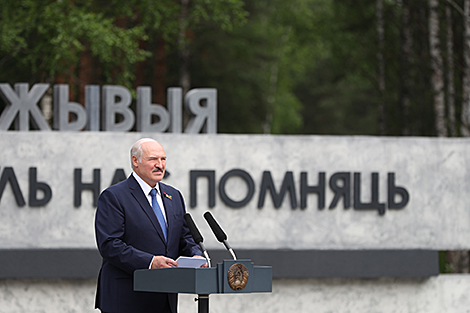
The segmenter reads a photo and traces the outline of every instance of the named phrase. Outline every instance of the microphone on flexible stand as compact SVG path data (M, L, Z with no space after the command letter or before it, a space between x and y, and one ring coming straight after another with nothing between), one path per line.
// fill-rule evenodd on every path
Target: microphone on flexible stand
M184 218L187 224L191 234L196 244L199 244L206 259L208 263L208 267L210 268L211 267L210 258L208 253L203 242L203 238L196 225L194 221L189 213L184 214Z
M219 242L223 243L226 248L231 254L234 260L237 260L236 256L233 250L230 246L227 241L227 236L220 226L214 218L210 211L205 212L203 215L213 232L215 236Z

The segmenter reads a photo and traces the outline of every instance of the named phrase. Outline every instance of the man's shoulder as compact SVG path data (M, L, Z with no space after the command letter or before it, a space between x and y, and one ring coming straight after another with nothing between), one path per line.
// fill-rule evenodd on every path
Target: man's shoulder
M171 200L175 195L177 198L181 198L182 196L182 194L180 190L175 187L171 185L166 184L161 182L159 182L162 195L170 199Z
M126 179L117 183L114 184L106 188L105 190L112 191L127 190L132 184L132 180L136 181L135 180L131 175Z
M173 186L162 182L159 182L160 187L162 190L166 190L170 191L179 192L179 190Z

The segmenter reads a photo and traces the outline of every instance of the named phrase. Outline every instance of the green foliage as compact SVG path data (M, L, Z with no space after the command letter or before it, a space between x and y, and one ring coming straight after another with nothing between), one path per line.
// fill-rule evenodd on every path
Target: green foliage
M379 103L385 103L385 126L387 135L434 135L433 95L430 80L431 75L427 26L428 22L427 1L384 1L383 20L385 37L383 51L379 51L376 9L377 1L299 0L293 1L269 0L105 0L0 0L0 82L67 82L72 85L82 82L79 69L84 58L91 58L93 72L90 79L93 83L124 85L132 89L137 83L159 88L181 85L181 70L189 65L191 88L204 87L218 88L218 132L237 133L310 134L358 134L377 135L379 131ZM463 35L463 17L453 8L455 80L456 102L462 101ZM378 86L378 52L383 54L385 69L385 92L381 93ZM412 38L409 55L403 52L405 30L409 30ZM410 25L404 25L404 5L410 9ZM441 3L439 13L442 18L446 3ZM460 106L456 106L456 116L460 115ZM441 34L444 44L445 32L442 27ZM462 1L455 1L454 6L462 5Z
M191 28L195 25L199 25L206 21L212 21L216 24L223 30L228 31L232 30L236 26L246 23L247 12L243 8L243 2L238 0L199 0L194 2L191 8L189 27Z
M53 82L57 76L62 76L76 81L75 71L84 52L90 51L95 63L99 66L100 77L97 81L103 83L118 84L131 87L135 76L135 66L152 55L153 51L145 49L145 42L151 47L155 46L155 40L164 37L168 43L177 42L179 36L181 7L178 2L170 0L157 1L147 0L117 1L78 0L74 1L66 0L58 1L20 0L16 1L0 0L1 19L0 24L0 80L13 83L19 81L38 82ZM245 19L241 1L235 0L212 1L205 0L192 2L188 27L195 27L202 21L209 20L214 21L222 28L229 29Z
M296 94L303 103L303 109L304 125L300 132L305 133L332 134L377 134L377 111L378 95L374 85L376 77L375 70L375 46L377 41L374 27L372 27L374 20L374 9L370 1L352 2L329 2L322 2L321 13L317 10L314 16L315 46L310 45L312 63L306 65L306 70L298 79L295 88Z
M292 3L276 0L274 1L245 1L245 8L249 13L247 23L240 23L229 31L217 27L211 22L203 24L198 28L191 46L191 71L193 87L210 86L218 89L220 103L218 111L219 119L219 132L238 133L296 133L302 124L301 110L302 105L293 92L293 87L296 83L296 78L312 60L307 57L311 53L301 45L310 38L311 18L312 11L309 7L311 1L297 1ZM169 72L176 71L177 62L175 60ZM176 83L174 79L169 83Z
M453 273L453 271L452 264L449 264L447 261L446 257L447 251L440 251L438 252L439 258L439 273L444 274Z
M131 69L133 65L148 56L148 52L139 49L138 42L147 38L142 27L123 28L116 26L114 19L107 17L100 13L89 11L90 1L78 1L74 3L70 1L36 1L28 0L10 1L2 0L0 4L3 18L0 22L0 56L2 60L7 60L11 66L2 66L3 74L6 68L8 75L3 75L2 80L11 81L49 81L58 74L71 73L79 60L80 54L88 46L93 55L102 63L105 76L109 77L108 82L114 81L118 83L127 84L133 77ZM120 67L121 71L111 74L114 67ZM19 68L23 69L21 73L16 73Z

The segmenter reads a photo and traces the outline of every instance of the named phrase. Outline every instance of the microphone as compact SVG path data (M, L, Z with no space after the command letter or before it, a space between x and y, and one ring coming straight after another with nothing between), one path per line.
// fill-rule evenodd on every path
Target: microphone
M187 224L191 234L196 244L199 244L208 263L208 267L211 267L210 259L207 251L204 244L203 243L203 238L189 212L184 215L184 218Z
M210 211L205 212L203 215L213 232L215 236L219 242L223 243L226 248L231 254L234 260L237 260L236 256L233 250L230 246L227 241L227 236L220 226L214 218Z

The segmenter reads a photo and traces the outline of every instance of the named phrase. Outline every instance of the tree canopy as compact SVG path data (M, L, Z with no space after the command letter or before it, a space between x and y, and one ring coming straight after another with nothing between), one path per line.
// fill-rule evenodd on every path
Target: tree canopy
M469 117L468 64L468 14L464 11L467 0L437 1L430 0L408 1L368 0L356 2L329 0L299 0L293 1L269 0L131 0L127 1L73 0L22 0L14 1L0 0L0 81L9 83L24 82L69 83L72 89L71 99L83 103L83 87L87 84L106 84L123 85L131 89L141 85L152 86L154 103L165 104L166 87L180 86L184 89L203 87L218 88L218 124L220 133L327 134L404 135L424 136L445 135L466 135Z

